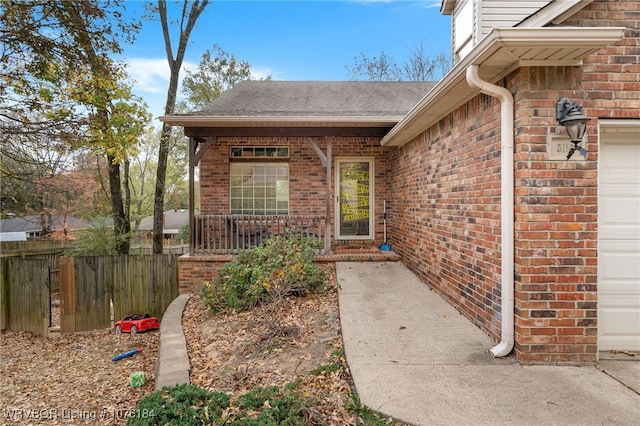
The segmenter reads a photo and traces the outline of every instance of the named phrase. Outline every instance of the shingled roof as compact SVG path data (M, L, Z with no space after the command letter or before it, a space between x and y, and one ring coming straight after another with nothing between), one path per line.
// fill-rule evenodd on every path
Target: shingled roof
M217 99L212 102L203 110L194 114L204 116L349 116L403 116L434 86L435 82L369 82L357 81L335 82L309 81L243 81L224 93Z
M185 127L215 125L240 125L244 122L254 125L262 121L277 124L291 125L295 122L301 123L310 120L316 123L326 119L325 125L335 122L375 122L394 123L398 121L427 94L436 82L391 82L351 81L330 82L324 81L281 81L247 80L239 83L212 102L203 110L184 115L172 115L160 119L174 125L181 125Z

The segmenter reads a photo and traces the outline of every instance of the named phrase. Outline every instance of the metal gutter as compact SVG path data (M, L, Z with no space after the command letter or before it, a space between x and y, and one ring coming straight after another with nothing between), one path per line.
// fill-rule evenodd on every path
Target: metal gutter
M471 65L467 68L466 75L467 82L471 87L479 89L483 93L498 98L501 105L501 324L501 342L489 351L492 356L497 357L507 356L513 348L514 344L514 103L513 96L508 89L481 80L478 75L479 65Z
M573 27L541 28L521 28L495 28L484 37L471 53L452 68L447 74L381 141L381 145L400 146L410 141L449 114L458 107L478 94L480 90L470 87L466 82L466 69L471 65L480 65L479 78L489 82L495 82L518 67L525 66L577 66L582 64L582 60L599 49L615 43L623 38L625 27L604 28L596 27L581 28Z

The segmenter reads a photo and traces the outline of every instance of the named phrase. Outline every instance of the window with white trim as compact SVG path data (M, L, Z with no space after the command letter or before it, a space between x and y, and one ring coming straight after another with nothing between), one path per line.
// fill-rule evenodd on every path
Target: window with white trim
M454 60L456 63L463 59L473 48L474 15L473 0L468 0L461 8L456 11L454 18Z
M289 168L287 163L241 162L230 162L230 213L235 214L262 215L273 215L288 214L289 208Z

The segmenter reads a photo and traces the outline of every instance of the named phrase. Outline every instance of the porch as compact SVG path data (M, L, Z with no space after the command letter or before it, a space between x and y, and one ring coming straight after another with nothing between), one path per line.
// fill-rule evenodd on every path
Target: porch
M252 215L230 214L195 214L192 225L193 229L191 241L192 245L190 254L195 256L202 255L215 255L236 254L241 251L261 245L267 239L276 236L282 236L286 238L307 238L317 249L317 254L324 254L330 251L330 244L327 236L326 217L322 215Z
M397 261L402 258L393 251L380 250L371 240L355 246L353 241L344 241L344 245L339 241L334 241L332 245L326 219L324 215L250 215L218 214L214 215L196 214L192 222L192 234L190 253L179 257L179 285L180 293L198 292L202 282L213 280L218 269L233 259L237 253L260 245L268 238L279 235L289 238L300 237L309 238L318 248L314 255L314 261L320 263L330 263L342 261L370 262L381 261Z

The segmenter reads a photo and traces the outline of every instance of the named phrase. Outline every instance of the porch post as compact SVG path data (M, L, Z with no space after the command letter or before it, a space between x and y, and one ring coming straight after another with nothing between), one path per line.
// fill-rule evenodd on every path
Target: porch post
M190 256L194 256L195 244L195 216L194 212L195 194L195 187L194 178L196 157L195 159L196 143L195 137L189 137L189 213L188 217L189 223L189 252Z
M326 199L325 238L324 245L325 253L329 253L331 249L331 227L330 220L333 202L331 187L332 179L332 147L333 137L326 137L327 146L326 161Z
M329 253L331 248L331 226L330 224L331 208L333 201L331 189L332 165L332 144L334 137L330 136L325 136L325 140L327 144L327 151L326 155L315 142L314 140L309 137L305 137L305 143L313 149L321 160L322 165L326 171L326 201L325 224L325 230L324 247L325 253Z

